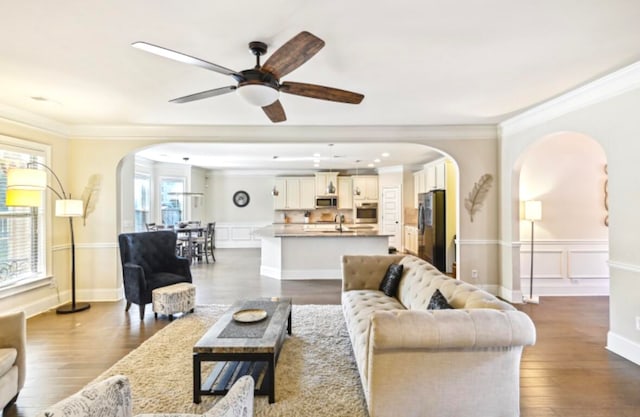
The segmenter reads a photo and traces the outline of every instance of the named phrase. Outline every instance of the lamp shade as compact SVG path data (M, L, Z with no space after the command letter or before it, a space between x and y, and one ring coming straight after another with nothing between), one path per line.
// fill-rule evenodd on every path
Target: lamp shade
M40 207L42 200L42 192L38 190L10 189L6 189L6 199L5 204L6 206L29 207Z
M541 201L534 200L530 200L525 202L524 211L524 216L525 220L532 221L537 221L541 220L542 216L542 212Z
M271 104L278 100L279 94L278 90L263 84L250 84L241 86L237 89L237 93L252 105L263 107Z
M19 168L8 169L7 176L7 188L10 189L33 190L44 190L47 185L47 176L46 172L38 169Z
M55 211L55 215L59 217L79 217L83 215L83 200L62 199L60 200L56 200Z

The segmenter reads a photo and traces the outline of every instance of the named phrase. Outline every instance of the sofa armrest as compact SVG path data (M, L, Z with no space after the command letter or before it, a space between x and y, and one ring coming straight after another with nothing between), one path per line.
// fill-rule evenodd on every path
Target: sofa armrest
M26 371L26 318L24 312L17 312L0 316L0 348L13 348L17 350L16 364L18 368L18 391L24 386Z
M491 309L481 309L455 310L431 310L423 311L401 310L375 312L371 317L370 350L377 351L404 349L453 349L468 350L502 347L534 345L536 337L535 327L532 321L525 313L518 311L503 311Z
M342 270L342 291L359 290L365 289L374 290L379 289L380 284L390 264L399 262L405 255L343 255L341 260Z
M237 380L225 396L221 399L210 409L201 415L174 413L139 414L134 417L253 417L254 393L254 379L250 376L243 376Z
M122 375L115 375L104 380L90 384L71 396L66 398L37 414L37 417L132 417L132 411L131 387L128 378Z

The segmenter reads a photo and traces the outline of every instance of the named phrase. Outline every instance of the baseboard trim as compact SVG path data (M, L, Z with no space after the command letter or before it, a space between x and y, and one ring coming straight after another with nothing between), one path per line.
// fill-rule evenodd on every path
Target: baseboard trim
M341 271L337 269L333 270L280 270L276 268L261 266L260 271L260 275L281 280L337 280L341 279Z
M607 335L607 344L606 349L640 366L640 344L630 340L611 331L609 331Z

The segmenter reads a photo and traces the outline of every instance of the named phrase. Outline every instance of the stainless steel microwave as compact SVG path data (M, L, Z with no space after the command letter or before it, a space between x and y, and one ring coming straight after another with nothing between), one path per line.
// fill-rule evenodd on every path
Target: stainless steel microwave
M337 207L337 197L317 197L316 200L316 208L330 208Z

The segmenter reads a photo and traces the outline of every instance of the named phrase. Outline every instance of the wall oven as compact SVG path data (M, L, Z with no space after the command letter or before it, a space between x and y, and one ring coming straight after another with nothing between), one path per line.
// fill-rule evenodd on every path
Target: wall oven
M378 202L356 202L354 209L354 223L378 223Z

